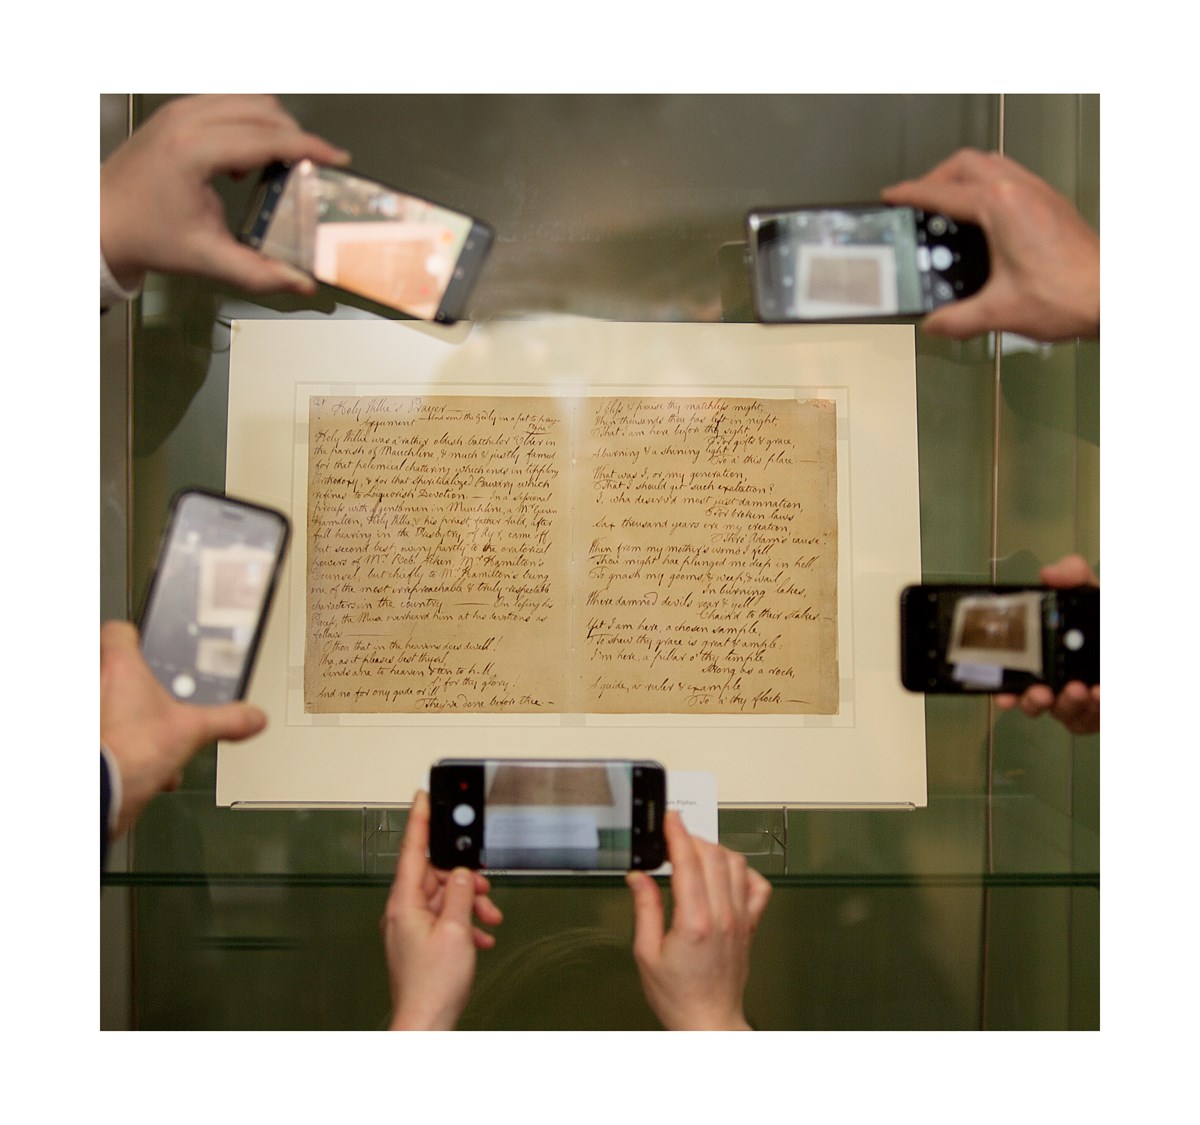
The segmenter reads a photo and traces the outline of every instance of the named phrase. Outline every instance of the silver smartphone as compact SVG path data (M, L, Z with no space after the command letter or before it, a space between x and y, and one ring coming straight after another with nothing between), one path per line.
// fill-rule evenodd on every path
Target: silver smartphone
M461 318L495 236L490 226L471 216L345 170L303 160L291 165L276 163L263 170L238 236L267 256L290 263L320 281L367 298L415 318L449 324Z
M190 703L221 703L243 698L247 689L291 529L287 517L272 509L198 489L188 489L175 496L139 622L142 655L161 684L177 698Z

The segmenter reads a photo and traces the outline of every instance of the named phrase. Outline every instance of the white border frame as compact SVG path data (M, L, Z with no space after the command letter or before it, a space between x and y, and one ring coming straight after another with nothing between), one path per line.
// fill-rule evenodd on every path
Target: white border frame
M920 580L914 336L911 326L790 326L612 323L563 317L475 326L470 332L388 321L234 321L231 334L226 491L291 513L295 529L277 604L264 636L250 695L271 717L266 732L249 742L218 747L217 804L280 807L405 805L424 782L430 764L442 756L650 757L672 770L704 770L716 774L721 804L920 807L926 804L924 698L904 692L899 683L898 596L903 586ZM719 394L833 399L837 404L840 709L836 716L526 715L311 715L302 704L305 591L307 402L310 393L413 394Z

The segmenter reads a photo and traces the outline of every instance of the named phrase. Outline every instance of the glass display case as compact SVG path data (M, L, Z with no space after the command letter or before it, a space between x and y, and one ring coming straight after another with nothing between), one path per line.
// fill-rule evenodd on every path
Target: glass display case
M919 175L962 146L1002 150L1062 190L1098 229L1098 95L288 95L281 102L307 128L352 151L355 170L489 220L498 238L474 299L475 318L493 320L561 313L620 321L746 321L752 319L739 251L746 211L755 205L876 199L882 186ZM910 812L763 807L720 809L720 839L773 881L774 895L755 942L746 1013L759 1029L1086 1029L1099 1027L1099 736L1073 737L1051 719L997 711L986 697L926 698L928 807ZM161 795L111 855L101 900L103 1028L377 1028L388 1021L388 981L378 927L406 815L403 809L232 810L214 805L215 747L194 759L178 792ZM1004 335L952 343L915 334L923 580L1036 582L1039 567L1074 551L1099 564L1099 343L1043 345ZM101 606L104 618L136 613L171 497L182 486L224 489L229 323L234 319L392 316L380 306L323 288L315 298L255 297L196 279L150 275L139 300L102 318ZM506 914L497 949L484 956L462 1028L655 1028L631 958L632 904L620 878L497 877L494 897ZM107 152L166 98L109 94L101 99L102 152ZM233 224L252 185L220 183Z

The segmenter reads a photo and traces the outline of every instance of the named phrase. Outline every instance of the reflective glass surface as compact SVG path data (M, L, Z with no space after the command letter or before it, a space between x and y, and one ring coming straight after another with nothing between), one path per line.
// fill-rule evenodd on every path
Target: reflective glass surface
M761 205L876 199L882 186L920 174L960 147L1003 148L1072 198L1098 227L1099 97L1087 95L931 95L377 96L289 95L280 100L308 128L351 150L355 170L489 221L498 238L472 304L479 319L559 313L631 321L751 320L739 249L746 210ZM756 941L747 1012L760 1028L1089 1028L1099 1026L1099 737L1073 738L1051 720L993 711L985 698L931 697L926 701L929 808L910 813L723 808L720 838L773 880L775 894ZM387 1022L387 981L377 929L405 817L403 810L235 811L214 807L215 749L194 760L178 792L158 797L111 863L102 902L102 950L107 975L102 1026L156 1028L372 1028ZM1099 565L1099 344L1036 345L1006 337L951 343L916 333L922 559L925 581L1030 582L1041 566L1075 550ZM323 287L316 298L250 297L201 280L153 276L132 309L128 340L106 323L102 383L102 586L106 616L136 612L172 495L184 486L223 489L229 322L234 317L376 317L395 313ZM497 949L485 957L462 1027L656 1027L636 984L629 894L619 879L498 878L495 898L507 914ZM122 129L126 98L101 99L105 138ZM253 185L221 184L233 226ZM130 102L135 123L166 99L142 94Z

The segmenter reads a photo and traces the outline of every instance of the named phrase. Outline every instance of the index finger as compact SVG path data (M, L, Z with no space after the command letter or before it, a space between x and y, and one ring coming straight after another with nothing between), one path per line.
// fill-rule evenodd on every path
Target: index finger
M888 203L909 205L937 211L954 217L978 222L982 218L980 185L995 178L1005 171L1004 158L997 153L965 148L957 151L920 177L895 184L882 190L882 198Z
M934 166L921 180L928 181L946 182L951 181L981 180L991 178L1002 166L1003 159L999 153L967 147L958 150Z
M275 96L270 94L200 94L183 96L171 99L155 110L146 124L153 122L161 126L209 128L231 123L260 124L295 123L294 119Z
M889 204L901 204L938 212L959 219L978 223L982 217L979 188L976 184L962 181L934 181L926 179L905 182L884 189L881 194L882 199Z
M752 932L756 929L772 894L773 889L768 879L756 870L746 867L746 906L749 917L750 928Z
M203 137L203 148L198 155L199 161L208 173L248 172L276 160L291 163L307 158L319 164L341 165L349 162L349 153L318 136L281 123L277 125L238 127L231 126L212 130Z

